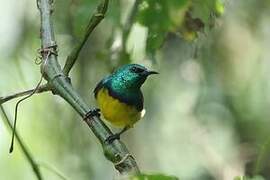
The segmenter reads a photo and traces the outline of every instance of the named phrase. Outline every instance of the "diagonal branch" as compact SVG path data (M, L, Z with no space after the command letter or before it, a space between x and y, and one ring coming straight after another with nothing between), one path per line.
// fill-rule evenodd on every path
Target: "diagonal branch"
M75 63L83 46L84 46L88 38L97 25L104 19L106 11L107 11L108 7L109 0L102 0L100 4L98 6L95 13L92 15L89 21L89 23L86 29L86 31L83 38L80 40L79 44L75 47L67 58L63 69L63 73L67 76L68 76L71 69Z
M54 53L56 45L55 44L54 32L52 24L51 15L53 11L52 8L52 0L38 0L38 7L40 11L41 19L41 46L44 50L42 56L43 54L43 62L41 67L44 77L48 82L52 89L53 93L58 95L67 101L77 112L84 120L95 135L99 140L103 148L105 157L111 161L119 172L123 174L139 174L139 169L134 158L130 154L126 147L120 140L116 140L111 143L107 143L106 139L113 134L110 130L98 116L94 116L85 118L87 114L91 109L80 96L77 92L73 87L67 77L62 71L57 59L57 55ZM44 62L45 58L48 60Z
M10 100L23 96L31 94L36 89L34 88L32 89L23 91L15 93L11 95L0 97L0 105ZM44 92L49 91L49 86L46 84L42 85L36 90L36 93L40 93Z
M15 132L15 137L18 142L19 146L21 147L22 151L32 168L34 173L36 176L38 180L42 180L44 178L42 178L40 170L36 162L31 154L28 150L23 142L17 132ZM8 116L2 105L0 103L0 109L2 113L3 117L4 123L7 124L8 128L12 131L12 126L11 121L10 121Z

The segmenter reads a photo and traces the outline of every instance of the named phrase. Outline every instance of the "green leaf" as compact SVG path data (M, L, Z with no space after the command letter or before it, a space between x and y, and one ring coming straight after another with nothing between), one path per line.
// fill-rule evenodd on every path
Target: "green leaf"
M217 17L223 14L224 10L224 6L221 2L220 0L203 0L205 1L197 0L191 0L190 4L189 9L186 13L185 18L182 25L179 29L179 31L182 36L185 40L191 41L195 39L198 35L199 32L204 32L209 29L212 28L215 23L216 17Z
M132 180L180 180L177 177L173 176L169 176L161 174L154 174L150 175L142 174L143 175L134 176L129 179Z
M168 10L168 2L163 0L144 0L141 4L139 8L138 22L152 30L167 30L170 25L169 15Z
M211 19L211 17L215 16L219 16L223 14L224 12L224 7L223 3L219 0L203 0L205 1L197 0L192 0L190 11L192 18L196 18L201 19L203 23L207 25L210 23Z
M219 16L223 14L224 12L224 7L223 3L218 0L217 0L215 6L215 11L217 16Z
M158 32L152 31L151 33L150 31L147 37L146 46L146 51L151 54L151 55L155 53L156 50L160 48L160 45L161 47L163 43L166 36L166 33L164 32L160 32L162 31Z
M171 0L167 1L163 0L143 0L139 7L139 11L138 15L137 20L140 24L148 28L148 33L146 43L146 52L150 57L154 57L156 51L161 47L165 40L167 33L171 32L176 33L180 33L181 37L188 41L192 41L197 37L199 32L203 32L205 28L209 28L213 26L215 18L212 17L221 15L224 11L224 7L220 0Z
M261 176L258 175L253 177L243 176L238 176L233 179L235 180L265 180L265 178Z
M189 0L172 0L168 1L162 0L143 0L139 7L139 11L137 21L142 25L148 27L148 34L146 44L146 50L147 54L152 56L156 50L160 48L163 43L167 33L173 30L177 25L181 24L184 14L184 10Z
M191 12L192 18L197 18L201 19L203 23L207 24L209 21L211 14L215 8L216 0L203 0L205 1L197 0L192 0L192 8Z

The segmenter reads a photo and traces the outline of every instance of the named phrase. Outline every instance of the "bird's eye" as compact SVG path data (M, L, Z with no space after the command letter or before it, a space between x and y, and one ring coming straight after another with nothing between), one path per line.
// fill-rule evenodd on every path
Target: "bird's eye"
M133 67L129 70L132 72L136 73L140 73L144 71L145 70L137 67Z

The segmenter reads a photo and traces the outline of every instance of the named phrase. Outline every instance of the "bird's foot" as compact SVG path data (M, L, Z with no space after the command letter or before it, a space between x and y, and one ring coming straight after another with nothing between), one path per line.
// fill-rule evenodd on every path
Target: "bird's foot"
M86 120L88 118L95 117L93 116L98 116L99 118L100 114L100 109L99 108L95 108L86 113L83 119Z
M111 144L114 140L120 140L120 135L122 134L130 128L131 127L127 126L125 127L121 130L121 131L110 136L105 140L105 143Z
M115 140L120 140L120 137L121 133L116 133L108 137L105 141L105 143L110 144Z

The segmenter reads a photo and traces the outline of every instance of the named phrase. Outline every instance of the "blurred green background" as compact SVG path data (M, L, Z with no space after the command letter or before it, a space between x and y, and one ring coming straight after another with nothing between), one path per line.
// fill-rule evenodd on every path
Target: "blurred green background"
M266 0L202 0L142 0L131 24L130 32L123 36L123 31L128 25L128 19L134 0L112 0L105 18L92 34L81 52L78 60L71 72L71 78L75 87L90 105L95 106L95 101L92 92L97 82L123 63L139 63L160 72L160 75L149 79L143 87L146 115L134 128L123 135L122 139L136 159L141 170L146 173L157 173L173 175L185 180L204 180L219 179L230 180L238 176L256 177L260 179L270 179L270 110L270 80L269 76L270 68L270 1ZM60 172L68 179L116 179L120 176L113 168L112 164L105 159L100 145L87 126L67 103L60 98L49 93L43 93L32 97L22 103L19 111L17 129L27 147L39 164L44 179L56 180L60 178L44 167L44 163ZM40 19L35 0L1 0L0 13L0 97L34 87L40 78L40 67L34 63L40 43L39 32ZM99 1L95 0L56 0L54 4L54 24L59 51L59 61L63 65L66 57L84 33L85 28ZM13 154L8 153L11 135L4 121L0 121L0 179L12 180L17 179L37 179L16 142ZM12 121L14 116L14 107L17 100L12 100L3 105Z

